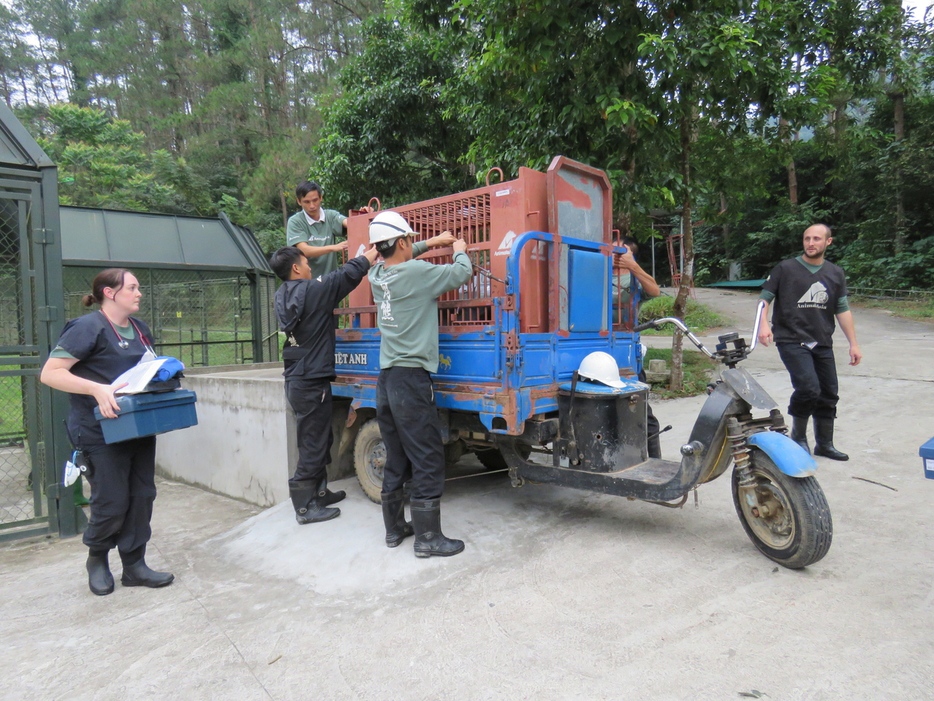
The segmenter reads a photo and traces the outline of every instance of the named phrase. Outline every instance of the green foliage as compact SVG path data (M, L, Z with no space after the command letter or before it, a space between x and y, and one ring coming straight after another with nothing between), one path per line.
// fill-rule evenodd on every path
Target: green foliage
M454 75L455 65L429 37L414 33L387 17L378 17L366 24L364 31L364 50L341 74L342 95L328 110L321 140L317 148L315 168L327 189L330 204L345 209L361 206L374 196L379 197L383 206L409 202L467 189L476 184L467 169L456 164L467 145L463 119L446 113L440 95L443 85Z
M196 179L182 160L175 159L164 149L147 154L143 149L144 135L134 131L128 121L112 119L99 110L67 104L51 106L48 111L49 135L38 140L41 147L58 164L60 200L62 204L115 209L177 213L200 213L199 206L206 210L211 207L200 194Z
M742 262L745 277L763 276L776 261L799 252L802 228L817 219L828 222L836 235L830 254L858 285L930 286L930 242L934 228L934 81L930 21L905 21L895 0L773 0L648 3L615 3L500 0L328 0L322 2L207 0L194 4L168 0L20 0L0 4L0 94L61 164L63 201L99 206L210 214L224 201L272 247L279 244L285 217L294 209L292 187L308 174L325 183L328 206L346 211L378 195L386 206L469 189L494 165L512 177L521 165L542 169L559 153L606 170L613 184L615 224L645 241L657 221L669 222L686 213L686 273L699 281L722 279L733 262ZM66 102L97 107L95 114L59 114L53 125L46 106ZM895 134L895 115L904 104L905 136ZM792 198L789 175L797 177L797 199Z
M710 329L724 326L728 322L708 307L689 298L683 320L693 333L703 333ZM657 319L673 316L675 298L665 295L644 301L640 307L639 314L639 322L643 323ZM659 330L649 330L642 332L647 335L672 335L674 328L670 324Z
M249 202L239 200L229 195L222 195L216 207L225 213L232 222L251 230L267 258L276 250L286 245L285 228L277 214L256 207Z
M683 386L681 390L673 391L668 388L667 381L652 385L652 392L659 395L663 399L671 399L701 395L706 392L708 383L713 379L717 368L717 363L708 358L700 352L686 351L683 354ZM670 368L672 361L672 349L649 348L643 361L647 366L648 360L663 359Z
M269 141L256 168L251 170L243 179L245 200L258 212L264 211L271 214L278 209L280 214L276 225L284 230L289 214L296 208L294 190L295 186L310 175L308 171L311 160L309 156L314 150L310 134L295 128L287 137ZM332 203L328 201L327 206L332 208ZM267 222L263 227L270 228Z
M934 290L934 236L912 243L908 249L892 255L880 255L878 246L863 240L859 240L847 249L846 261L849 286L854 287L863 287L894 290L916 288L926 290Z
M101 119L118 116L143 138L133 149L158 162L153 165L156 182L138 179L132 183L148 191L136 197L115 194L113 182L105 182L105 191L92 202L82 188L92 154L73 149L65 166L81 168L66 200L85 204L208 213L224 194L281 213L283 201L275 192L284 181L291 186L308 175L323 108L339 68L357 50L357 32L363 19L381 7L382 0L325 0L313 3L275 0L259 3L236 0L204 0L197 4L166 0L18 0L0 5L0 99L24 108L66 102L99 108ZM110 161L95 177L114 182L133 177ZM27 121L34 136L51 133L31 116ZM102 161L133 154L101 153ZM140 163L127 160L130 171Z
M810 224L828 220L828 211L820 209L813 199L795 207L780 199L755 225L754 229L734 238L734 254L744 261L744 275L751 278L765 277L774 265L784 259L801 253L803 232ZM827 256L833 257L832 249Z

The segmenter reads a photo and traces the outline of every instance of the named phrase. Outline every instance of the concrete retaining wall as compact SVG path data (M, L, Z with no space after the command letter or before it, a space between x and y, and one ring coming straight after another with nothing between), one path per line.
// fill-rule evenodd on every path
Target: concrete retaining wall
M182 386L197 393L198 426L159 435L157 442L156 469L161 475L261 506L268 507L289 499L288 482L297 460L294 416L285 397L281 363L265 363L248 366L231 366L186 370ZM329 476L333 480L352 475L352 441L355 431L344 430L350 403L338 401L335 405L333 428L335 438Z
M294 450L294 438L289 441L289 434L294 434L293 423L285 401L281 364L265 364L228 371L213 369L186 371L183 387L197 393L198 426L159 435L157 442L156 467L162 475L262 506L271 506L288 499L288 477L295 458L289 457Z

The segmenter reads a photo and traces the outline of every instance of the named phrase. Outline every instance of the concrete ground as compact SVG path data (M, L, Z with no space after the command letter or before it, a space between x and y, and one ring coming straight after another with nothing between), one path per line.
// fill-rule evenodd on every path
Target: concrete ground
M934 510L934 481L924 480L917 448L934 434L934 326L897 319L879 310L855 311L865 361L857 369L840 364L841 400L836 443L852 457L846 464L819 458L819 478L834 516L834 542L826 558L802 571L789 571L761 556L745 535L733 509L728 476L701 487L681 510L546 486L512 487L501 474L450 481L444 501L444 529L467 542L465 553L451 559L416 560L409 540L397 550L385 549L379 507L367 501L353 479L332 486L348 490L340 519L298 527L288 503L264 510L176 483L160 481L148 562L176 573L176 583L159 591L118 587L110 597L94 597L87 589L80 538L21 541L0 546L0 678L2 699L237 699L413 699L934 699ZM703 398L654 403L661 422L676 427L663 436L663 451L671 458L686 439ZM773 348L758 349L745 364L783 406L791 389ZM741 330L752 326L753 295L700 290L697 296L733 317ZM462 461L460 473L477 466L472 458Z

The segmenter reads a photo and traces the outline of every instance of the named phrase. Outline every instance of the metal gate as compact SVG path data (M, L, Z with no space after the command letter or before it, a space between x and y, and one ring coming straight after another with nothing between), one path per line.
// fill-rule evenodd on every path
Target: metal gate
M48 345L47 306L44 274L46 229L41 204L41 183L12 177L10 171L0 170L0 540L46 532L50 529L50 515L57 521L55 494L49 494L49 463L46 448L51 437L50 391L40 386L38 375Z

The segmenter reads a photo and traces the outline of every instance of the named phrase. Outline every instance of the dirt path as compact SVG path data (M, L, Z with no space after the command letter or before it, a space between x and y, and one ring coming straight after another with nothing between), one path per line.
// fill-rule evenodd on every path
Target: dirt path
M903 319L883 309L854 308L853 312L856 326L858 340L864 357L859 366L850 367L848 363L847 342L839 328L835 333L834 343L839 375L896 379L934 382L934 323ZM716 343L716 335L728 330L737 330L750 341L759 292L730 291L707 289L697 289L695 298L731 321L731 326L720 330L711 330L701 339L709 345ZM749 366L776 369L784 369L774 346L766 348L759 346L748 360ZM643 341L652 347L670 347L668 337L646 336Z

